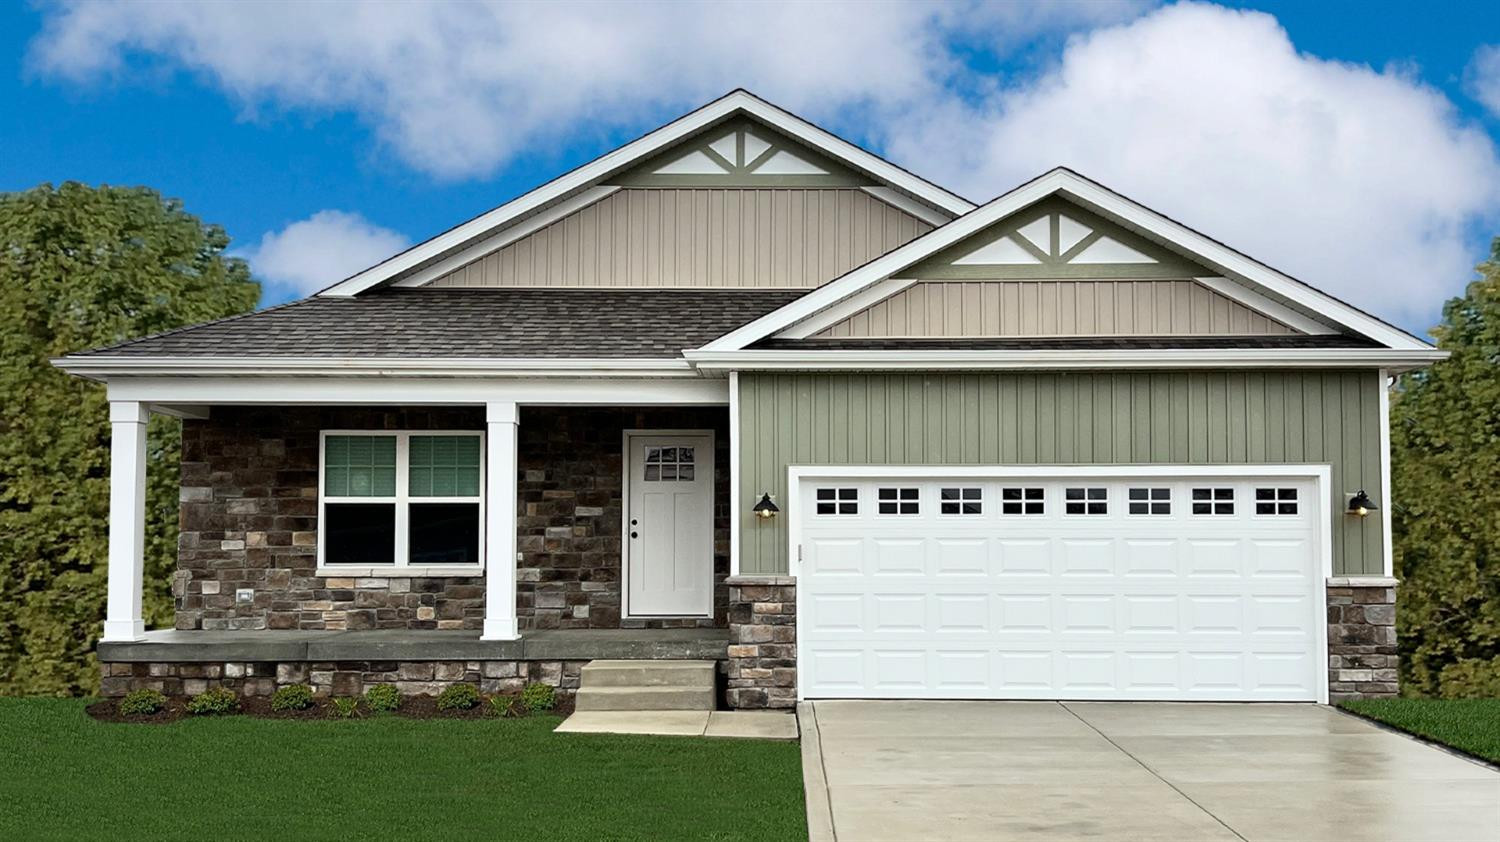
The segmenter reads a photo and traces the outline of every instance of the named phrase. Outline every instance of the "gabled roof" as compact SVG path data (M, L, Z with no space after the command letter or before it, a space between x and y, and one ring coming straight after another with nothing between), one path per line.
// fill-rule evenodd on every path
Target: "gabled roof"
M817 330L815 317L833 311L852 311L868 306L892 294L901 282L893 280L901 271L1049 196L1057 195L1180 252L1238 282L1307 311L1351 333L1365 337L1390 350L1433 353L1433 346L1405 331L1253 259L1066 168L1057 168L1000 196L985 205L866 264L788 304L686 354L689 359L707 360L742 351L768 338L801 339Z
M764 123L827 156L865 174L886 186L886 197L893 202L936 209L949 218L970 212L975 206L963 198L916 175L740 88L714 101L517 198L317 293L328 298L356 295L392 281L518 223L557 204L567 202L570 206L598 199L598 183L706 129L738 115L746 115Z

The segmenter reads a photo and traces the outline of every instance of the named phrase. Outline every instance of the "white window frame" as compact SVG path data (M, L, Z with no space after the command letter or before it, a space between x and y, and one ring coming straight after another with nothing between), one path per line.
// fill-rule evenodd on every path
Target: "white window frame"
M485 432L478 430L413 430L332 429L320 431L318 463L318 505L316 575L338 577L393 577L428 576L469 577L482 575L485 568L487 479L486 473L487 455ZM409 443L412 436L466 436L479 438L480 454L479 497L448 496L412 498L409 493ZM394 498L331 496L324 494L326 478L326 441L329 436L383 436L396 438L396 492ZM413 503L477 503L479 510L478 563L439 565L412 565L408 563L410 514L409 507ZM326 524L325 509L327 504L388 503L395 505L395 542L392 564L366 565L327 564L325 560Z

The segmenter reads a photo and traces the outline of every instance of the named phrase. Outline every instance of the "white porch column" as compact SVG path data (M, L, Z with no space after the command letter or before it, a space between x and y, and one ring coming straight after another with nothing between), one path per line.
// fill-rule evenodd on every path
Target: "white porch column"
M108 545L108 591L106 616L102 640L110 642L143 640L145 635L142 613L146 461L146 425L149 413L144 403L133 401L110 401L110 419L112 424Z
M517 549L517 442L518 408L514 401L494 401L487 404L486 504L485 543L486 607L481 640L513 640L519 638L516 605Z

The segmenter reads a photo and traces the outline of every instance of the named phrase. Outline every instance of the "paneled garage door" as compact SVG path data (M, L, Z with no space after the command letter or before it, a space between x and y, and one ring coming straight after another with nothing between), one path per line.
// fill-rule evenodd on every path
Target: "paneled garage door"
M1319 526L1324 510L1315 478L1280 476L971 476L800 478L793 543L797 546L799 684L805 698L993 698L1159 700L1318 700L1322 692L1324 611Z

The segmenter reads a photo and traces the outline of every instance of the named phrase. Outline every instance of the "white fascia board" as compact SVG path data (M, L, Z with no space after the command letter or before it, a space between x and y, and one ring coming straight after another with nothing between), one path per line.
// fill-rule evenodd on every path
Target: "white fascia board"
M837 304L796 323L775 336L779 339L805 339L818 333L895 295L905 289L917 283L917 279L894 277L875 282Z
M1397 371L1424 366L1448 357L1448 352L1437 350L1257 348L1251 349L1057 349L1035 350L909 350L905 351L835 350L689 351L684 354L699 370L933 370L956 369L985 370L1022 369L1070 370L1086 369L1311 368L1383 368Z
M484 257L533 233L583 208L593 204L616 192L621 188L594 186L576 195L472 245L420 269L394 282L392 286L404 288L419 287Z
M244 378L288 376L343 376L385 377L394 376L449 377L585 376L606 377L697 377L691 365L682 359L576 358L463 358L196 357L100 356L64 357L51 361L55 366L70 373L92 379L108 379L115 376L236 376Z
M1325 335L1338 333L1333 328L1230 279L1219 277L1200 277L1193 280L1214 291L1249 308L1283 323L1292 328L1308 335Z
M885 186L864 186L862 191L882 202L892 206L935 227L939 227L951 221L953 217L942 213L925 204L916 201L901 192Z
M517 217L549 205L671 145L736 112L748 113L816 150L847 163L957 216L967 213L976 207L970 202L821 129L745 91L737 90L582 166L538 188L332 286L317 295L335 297L352 296L411 271L426 262L485 235Z
M729 402L728 379L720 377L668 378L525 377L481 379L405 377L388 378L313 376L252 378L241 376L116 377L106 385L111 401L136 400L160 404L188 404L208 406L220 404L269 405L488 405L497 403L531 405L665 406L670 405L727 406Z
M1397 350L1432 350L1431 344L1289 277L1068 170L1056 169L1003 195L976 210L846 274L840 278L701 347L705 351L739 350L768 336L781 333L793 339L802 330L793 328L800 322L919 261L1048 196L1059 194L1122 224L1153 235L1229 275L1263 287L1311 311L1326 315L1332 322Z

